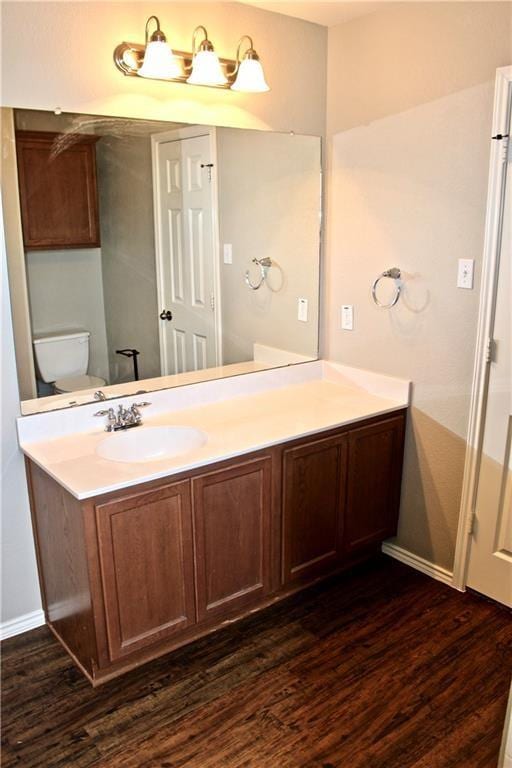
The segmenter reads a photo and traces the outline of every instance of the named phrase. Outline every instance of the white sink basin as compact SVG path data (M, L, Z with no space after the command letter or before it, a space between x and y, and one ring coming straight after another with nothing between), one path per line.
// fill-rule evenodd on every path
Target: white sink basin
M138 427L110 435L100 442L96 449L96 454L100 457L111 461L133 463L154 461L187 453L203 445L207 440L207 435L200 430L192 427L163 427Z

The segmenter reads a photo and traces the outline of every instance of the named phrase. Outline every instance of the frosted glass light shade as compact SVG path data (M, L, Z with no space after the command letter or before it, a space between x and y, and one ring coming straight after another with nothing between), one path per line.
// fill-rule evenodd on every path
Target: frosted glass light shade
M183 70L173 53L168 43L160 40L148 42L145 51L144 60L142 66L138 71L138 74L143 77L162 79L178 78L183 76Z
M246 58L240 63L236 79L231 88L235 91L253 93L270 91L270 88L265 80L263 69L259 60L254 58Z
M192 72L186 82L190 84L203 85L224 85L228 82L220 64L217 54L212 50L200 50L195 53L193 60Z

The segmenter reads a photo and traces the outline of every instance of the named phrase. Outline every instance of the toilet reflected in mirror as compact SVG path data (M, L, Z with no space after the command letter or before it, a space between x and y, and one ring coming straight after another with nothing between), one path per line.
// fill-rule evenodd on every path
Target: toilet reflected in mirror
M77 391L103 387L107 382L101 377L88 375L90 332L85 330L70 330L51 333L34 335L33 342L36 370L38 396L42 397L54 394L71 393Z

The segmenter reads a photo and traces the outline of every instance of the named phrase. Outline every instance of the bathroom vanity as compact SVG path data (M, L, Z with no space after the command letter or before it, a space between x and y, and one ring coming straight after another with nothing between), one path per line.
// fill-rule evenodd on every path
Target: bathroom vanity
M356 371L351 379L351 369L318 362L243 377L195 385L183 400L183 391L152 393L154 416L148 406L144 425L131 433L170 424L200 427L208 437L205 443L188 454L136 463L109 461L98 456L98 447L112 438L99 429L72 432L62 412L20 419L20 441L26 457L41 586L48 625L94 686L217 629L378 551L382 541L397 531L408 383ZM50 430L46 440L34 442L32 418Z

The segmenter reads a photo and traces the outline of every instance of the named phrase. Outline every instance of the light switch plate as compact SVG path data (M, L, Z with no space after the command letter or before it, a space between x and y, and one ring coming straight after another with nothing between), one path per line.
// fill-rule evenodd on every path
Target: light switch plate
M308 318L308 300L305 298L298 298L298 320L302 322L307 322Z
M226 243L223 246L223 258L224 264L232 264L232 244Z
M342 305L341 310L341 328L345 330L353 330L353 305Z
M459 259L458 264L457 287L470 290L473 289L474 271L474 259Z

